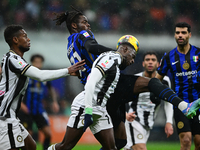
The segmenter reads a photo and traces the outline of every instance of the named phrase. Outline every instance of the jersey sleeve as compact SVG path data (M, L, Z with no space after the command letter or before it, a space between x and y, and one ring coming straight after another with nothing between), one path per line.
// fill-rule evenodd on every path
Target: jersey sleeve
M118 62L116 58L116 60L112 58L109 58L109 56L104 56L103 58L99 60L99 61L95 66L98 70L99 68L99 71L103 74L101 75L105 76L107 70L108 71L116 72L116 66L118 63L116 62Z
M169 55L165 53L160 62L160 66L158 68L158 73L161 75L166 75L169 69L168 58Z
M12 72L23 75L31 65L29 64L23 59L21 57L17 56L13 55L15 56L10 57L9 60L9 67Z
M93 40L97 43L95 39L94 35L91 31L85 30L84 30L80 32L79 41L80 39L83 47L85 43L87 40Z

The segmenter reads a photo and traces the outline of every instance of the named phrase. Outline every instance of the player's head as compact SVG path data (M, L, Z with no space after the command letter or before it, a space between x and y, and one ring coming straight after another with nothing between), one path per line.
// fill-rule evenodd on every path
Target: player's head
M15 47L18 47L20 51L25 52L29 50L30 48L30 40L27 36L27 34L23 28L22 26L18 25L9 25L9 27L8 25L4 31L4 38L6 42L7 42L11 49Z
M139 42L134 36L130 35L125 35L123 36L118 40L117 45L117 51L122 55L123 59L121 66L120 64L120 69L125 69L125 68L135 62L134 61L134 60L139 49Z
M180 22L176 24L175 27L175 34L174 36L179 47L180 46L184 46L188 44L189 44L189 39L191 36L191 27L188 23L184 22Z
M142 64L146 72L150 74L151 73L155 72L157 69L159 65L158 58L156 53L151 51L147 51L149 52L144 53L143 58L143 62Z
M30 60L32 65L40 69L42 68L44 60L44 57L42 55L38 54L35 54L31 56Z
M116 48L118 49L119 46L123 44L125 44L129 45L135 49L133 50L137 51L135 52L138 53L140 44L138 40L136 40L138 39L131 35L125 35L123 36L118 40Z
M84 16L82 12L72 6L70 7L74 10L70 11L68 11L60 13L54 13L56 16L57 17L53 20L56 21L56 25L60 25L64 22L66 22L66 25L70 34L79 32L83 30L90 30L90 23L89 25L88 20L86 16Z

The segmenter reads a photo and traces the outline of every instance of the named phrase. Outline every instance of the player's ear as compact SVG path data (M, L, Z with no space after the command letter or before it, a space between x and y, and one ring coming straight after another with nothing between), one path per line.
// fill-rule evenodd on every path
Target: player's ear
M76 23L72 23L71 25L73 29L77 29L77 24Z
M15 35L13 38L13 43L18 43L18 39Z
M157 69L159 66L159 62L157 62Z
M189 36L190 39L192 35L190 31Z
M143 68L145 65L144 64L144 60L142 63Z

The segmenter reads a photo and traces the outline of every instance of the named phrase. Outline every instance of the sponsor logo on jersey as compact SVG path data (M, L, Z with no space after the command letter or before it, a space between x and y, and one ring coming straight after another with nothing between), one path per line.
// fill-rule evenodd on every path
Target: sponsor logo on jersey
M86 32L82 34L86 37L89 37L90 35L89 36L88 32Z
M106 64L110 63L106 60L105 63Z
M190 71L186 72L176 73L177 78L179 76L189 76L197 74L197 70L193 70L195 71Z

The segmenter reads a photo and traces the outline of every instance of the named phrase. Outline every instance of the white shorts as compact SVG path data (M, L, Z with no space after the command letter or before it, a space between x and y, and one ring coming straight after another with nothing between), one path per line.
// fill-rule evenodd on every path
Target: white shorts
M17 148L25 146L25 145L24 141L26 137L27 137L29 133L28 132L20 122L16 118L16 121L14 121L11 123L10 123L6 121L0 120L0 150L6 149Z
M67 126L78 129L83 127L84 125L84 117L85 113L84 109L84 105L81 105L77 103L83 101L84 103L84 93L82 92L75 98L72 106L71 107L71 114L69 119L68 122ZM101 109L101 107L93 107L93 123L90 127L91 132L94 134L95 134L101 131L102 130L109 129L113 127L113 125L110 117L106 109Z
M138 122L134 120L133 122L128 122L127 119L125 123L127 138L127 143L125 147L125 148L130 149L133 145L141 143L145 143L145 145L149 137L150 133L150 129L145 129L144 126L143 126Z

